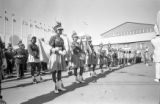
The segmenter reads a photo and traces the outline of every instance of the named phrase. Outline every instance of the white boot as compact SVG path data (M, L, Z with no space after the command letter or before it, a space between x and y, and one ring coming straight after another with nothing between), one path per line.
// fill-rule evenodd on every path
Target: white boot
M67 89L63 88L63 84L61 80L57 82L57 85L59 86L57 86L59 90L63 91L67 91L65 90Z
M56 82L55 85L54 91L57 95L59 93L58 88L58 82Z
M43 80L41 76L41 75L37 76L36 75L36 80L39 82Z
M104 73L104 71L105 70L101 69L101 73Z
M96 72L91 72L90 75L91 77L95 77L96 76Z
M97 76L97 75L95 71L93 73L94 78L95 77Z
M75 82L78 83L80 82L78 76L75 76Z
M81 76L79 76L79 81L80 83L84 83L83 77Z

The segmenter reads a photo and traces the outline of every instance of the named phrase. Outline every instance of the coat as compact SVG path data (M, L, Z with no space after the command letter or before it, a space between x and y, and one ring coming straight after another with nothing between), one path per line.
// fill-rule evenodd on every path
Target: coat
M56 34L56 36L52 36L49 42L49 43L51 46L52 47L50 51L50 53L51 51L49 60L48 64L48 68L51 72L61 70L65 70L66 66L65 59L64 55L66 54L61 54L60 51L63 53L65 53L64 42L62 38L57 36ZM56 50L56 48L59 48L59 50Z
M160 42L160 36L157 36L151 40L151 42L153 45L155 47L153 56L154 62L160 62L160 44L159 46Z

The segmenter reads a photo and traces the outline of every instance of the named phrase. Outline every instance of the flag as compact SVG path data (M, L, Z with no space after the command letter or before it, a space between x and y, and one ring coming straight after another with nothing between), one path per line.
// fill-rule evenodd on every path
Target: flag
M27 26L28 24L28 22L23 20L22 24Z
M47 29L44 28L44 31L47 32Z
M50 51L52 47L49 45L45 43L39 39L38 40L38 44L40 51L40 61L48 63L50 55Z
M48 32L50 32L52 30L48 28Z
M16 19L13 19L13 22L16 22Z
M30 24L30 27L33 27L33 24Z
M37 25L34 26L39 29L41 28Z
M5 16L5 21L9 21L8 17Z

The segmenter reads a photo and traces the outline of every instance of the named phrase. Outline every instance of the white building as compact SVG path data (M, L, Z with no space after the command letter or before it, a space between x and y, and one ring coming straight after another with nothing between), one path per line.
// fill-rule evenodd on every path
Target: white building
M102 39L100 40L104 45L104 47L107 46L108 43L110 43L113 48L127 48L138 49L142 49L148 46L148 47L152 48L150 41L154 36L155 38L154 28L154 24L134 23L136 22L126 22L108 31L101 34ZM98 47L98 44L97 45Z

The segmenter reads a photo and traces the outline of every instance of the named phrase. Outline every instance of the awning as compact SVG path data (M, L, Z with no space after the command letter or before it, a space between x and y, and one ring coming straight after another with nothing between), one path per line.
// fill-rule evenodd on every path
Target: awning
M104 39L97 40L96 44L93 45L99 45L100 43L107 44L109 43L112 44L127 43L136 42L145 41L149 41L153 38L155 37L155 33L154 32L150 32L150 33L137 34L131 35L119 36L107 38L102 38Z

